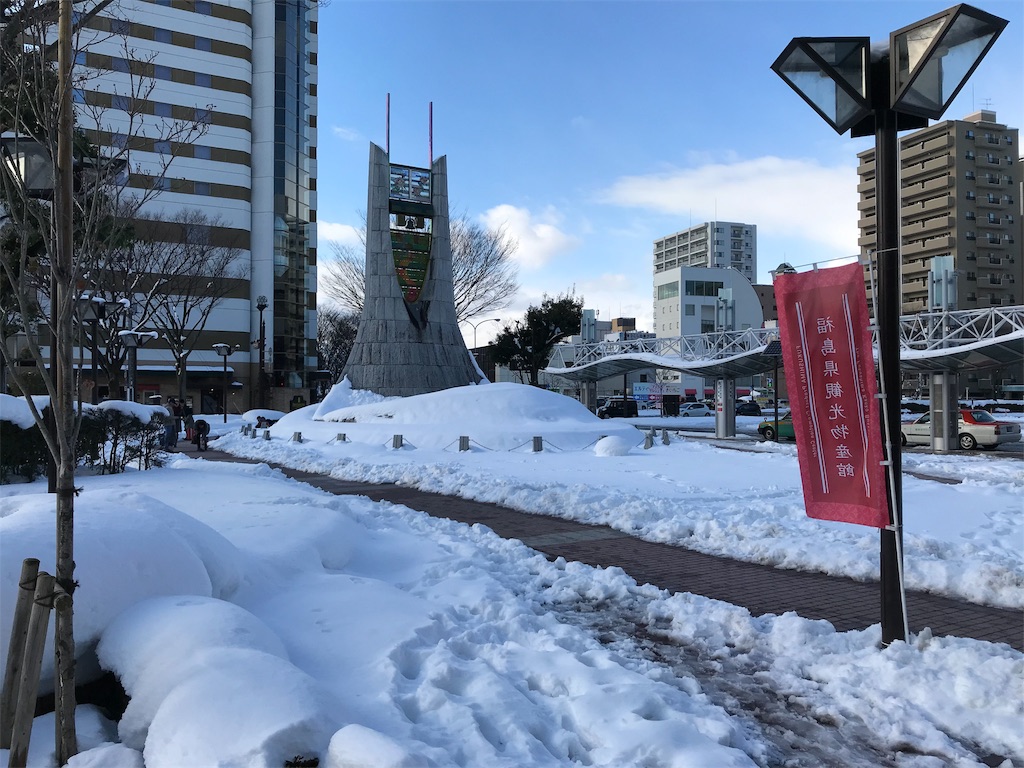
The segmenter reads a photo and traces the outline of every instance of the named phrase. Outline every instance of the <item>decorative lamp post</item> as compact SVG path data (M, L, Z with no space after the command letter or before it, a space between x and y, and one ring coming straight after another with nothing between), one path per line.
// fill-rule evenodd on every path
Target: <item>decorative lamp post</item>
M127 348L129 357L129 366L126 390L127 401L136 402L137 370L137 350L149 340L158 338L159 334L155 331L146 332L135 329L120 331L118 335L123 345Z
M233 347L225 343L218 343L213 345L213 349L223 358L223 419L225 424L227 423L228 401L228 394L229 384L227 363L228 357L239 348L237 345Z
M92 294L84 294L78 298L78 316L81 323L87 323L91 326L90 337L90 359L92 386L90 401L93 405L98 404L98 375L97 371L98 353L98 334L100 322L106 318L106 301L103 297Z
M891 33L888 46L872 48L868 37L794 38L771 67L840 135L849 130L853 137L875 135L875 194L878 284L874 304L879 343L879 372L885 443L890 479L889 492L891 525L881 531L881 590L883 643L907 639L907 621L901 586L902 552L902 503L900 423L899 318L900 314L899 153L896 131L926 127L929 119L939 119L1004 29L1008 21L962 3Z
M500 322L500 319L496 318L488 318L474 323L468 320L464 321L472 326L474 333L474 341L473 346L475 350L477 346L477 329L478 325L488 322Z
M266 331L264 317L264 312L268 307L268 300L266 296L260 295L257 299L256 307L259 313L259 339L258 343L259 355L258 378L258 403L260 408L266 408L266 382L265 361Z

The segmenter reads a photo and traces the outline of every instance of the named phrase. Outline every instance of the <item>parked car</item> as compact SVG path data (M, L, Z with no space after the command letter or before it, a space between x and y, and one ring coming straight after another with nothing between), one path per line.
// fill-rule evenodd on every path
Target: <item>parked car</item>
M761 416L762 412L761 407L755 401L738 401L736 407L736 414L746 416Z
M776 437L781 438L795 439L795 435L791 412L781 413L778 422L771 418L765 418L758 427L758 432L764 440L774 441Z
M636 400L619 398L609 398L605 403L598 408L596 414L601 418L626 417L638 417L638 405Z
M972 450L976 448L993 449L999 444L1007 442L1016 442L1021 440L1021 432L1020 425L1010 422L1002 422L995 419L989 412L982 409L960 409L957 432L957 445L964 450ZM929 412L910 422L906 422L901 425L901 441L903 445L931 445L931 413Z
M710 416L714 415L712 410L704 403L692 402L694 403L684 403L680 405L679 415L683 417L689 417Z

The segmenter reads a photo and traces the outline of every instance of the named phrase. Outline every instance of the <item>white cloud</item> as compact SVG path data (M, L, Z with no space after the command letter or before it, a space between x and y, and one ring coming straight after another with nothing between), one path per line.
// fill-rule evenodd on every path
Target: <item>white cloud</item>
M344 141L356 141L360 139L360 135L358 131L343 126L333 125L330 130L333 135Z
M575 249L579 244L579 239L564 232L558 227L561 223L561 216L555 208L549 207L539 214L534 214L524 208L503 204L490 209L480 217L483 225L491 229L502 229L519 242L514 258L515 262L521 267L528 270L539 269L547 264L559 255Z
M322 249L330 242L336 242L345 247L361 249L363 245L360 235L360 230L350 225L328 222L320 219L317 224L318 247Z
M776 238L793 237L827 246L832 252L850 254L857 252L857 174L853 165L826 167L814 161L767 156L755 159L708 163L696 167L643 176L627 176L619 179L599 197L601 202L626 207L642 208L681 216L683 229L691 221L695 223L711 220L740 221L757 225L759 238L767 236Z
M577 292L583 296L585 307L597 310L602 321L618 317L635 317L638 330L652 330L652 304L649 271L641 274L605 273L579 282L576 286Z

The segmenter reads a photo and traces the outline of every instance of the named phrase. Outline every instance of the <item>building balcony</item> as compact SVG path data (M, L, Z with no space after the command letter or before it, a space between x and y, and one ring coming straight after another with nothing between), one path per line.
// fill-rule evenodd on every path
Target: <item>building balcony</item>
M974 202L977 207L992 208L1003 207L1004 203L999 195L995 195L988 193L978 194Z
M902 254L905 259L912 257L919 257L931 254L942 254L951 252L954 248L956 244L956 238L949 236L942 236L905 243L902 248Z
M1000 217L995 221L991 221L985 216L978 216L978 217L975 223L979 229L999 231L1005 231L1008 227L1008 223Z
M901 197L904 205L915 202L926 197L933 197L945 190L947 190L955 186L955 179L951 176L944 176L920 183L904 186L901 191Z
M954 230L955 222L951 216L937 216L923 220L907 222L902 226L900 231L901 237L913 239L921 237L932 233Z
M948 155L926 160L923 162L907 165L903 165L901 172L901 177L904 184L908 184L927 176L927 177L944 176L948 173L948 169L953 167L955 163L953 158Z

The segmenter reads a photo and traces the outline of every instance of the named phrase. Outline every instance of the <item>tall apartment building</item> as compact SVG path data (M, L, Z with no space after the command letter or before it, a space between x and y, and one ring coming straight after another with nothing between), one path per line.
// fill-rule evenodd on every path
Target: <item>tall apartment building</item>
M1022 169L1019 151L1019 130L996 122L996 112L983 110L959 120L944 121L909 134L900 139L902 291L902 313L907 314L928 310L928 276L934 256L953 256L956 275L957 310L1024 304L1024 260L1022 256ZM875 187L875 156L874 149L859 153L859 245L863 254L870 254L876 246Z
M165 156L173 156L159 194L144 211L166 221L182 210L199 210L218 221L211 238L240 249L241 278L212 313L195 353L189 359L190 393L218 383L212 376L222 364L210 345L224 342L241 348L229 358L234 378L244 386L238 407L254 404L259 361L260 316L256 299L267 297L265 355L273 407L286 409L292 398L306 398L316 368L316 207L317 5L303 0L119 0L85 23L76 50L76 75L84 75L75 94L79 124L99 146L131 147L129 187L151 183ZM171 379L157 374L169 356L157 343L139 351L140 389L174 391ZM207 131L200 139L179 145L149 138L160 120L204 122Z
M757 256L756 225L734 222L711 222L703 223L654 241L654 272L657 273L679 267L710 267L733 268L745 276L751 284L755 281L757 273Z

